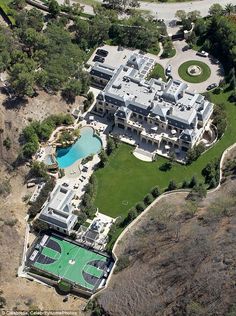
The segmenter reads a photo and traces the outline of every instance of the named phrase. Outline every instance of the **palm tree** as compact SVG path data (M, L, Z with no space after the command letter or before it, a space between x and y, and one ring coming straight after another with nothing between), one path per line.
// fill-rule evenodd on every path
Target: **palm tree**
M224 9L224 12L228 15L230 15L235 12L235 8L233 4L232 3L228 3L228 5L227 3Z

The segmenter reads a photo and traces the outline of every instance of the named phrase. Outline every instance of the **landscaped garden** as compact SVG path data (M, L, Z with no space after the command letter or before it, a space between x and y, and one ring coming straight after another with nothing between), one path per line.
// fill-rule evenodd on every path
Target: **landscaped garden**
M142 201L145 195L150 192L151 188L157 185L161 190L165 190L172 179L180 188L184 180L190 180L194 175L202 183L204 179L201 173L207 163L216 158L220 158L224 150L236 141L236 107L227 101L231 92L226 92L216 95L212 95L212 101L219 104L225 103L228 123L227 128L222 138L208 151L202 155L190 165L181 165L175 162L169 171L161 171L160 168L168 160L159 156L157 161L151 163L140 161L132 155L133 147L123 144L109 157L108 164L103 168L95 172L98 181L97 192L95 200L95 204L100 211L113 217L121 216L125 217L129 211L137 202Z
M195 60L190 60L181 64L178 70L179 76L185 81L192 83L200 83L205 81L210 77L211 73L211 71L208 65L203 62Z
M162 80L166 82L165 70L164 70L163 66L158 63L156 63L154 67L150 73L148 77L149 78L153 78L157 79L161 78Z

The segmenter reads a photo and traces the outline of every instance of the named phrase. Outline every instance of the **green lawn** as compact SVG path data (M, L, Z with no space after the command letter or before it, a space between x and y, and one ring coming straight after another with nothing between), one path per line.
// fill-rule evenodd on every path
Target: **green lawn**
M12 25L15 25L15 18L13 17L13 13L11 8L9 6L9 2L10 4L11 0L0 0L0 7L4 13L5 13Z
M162 78L162 80L166 82L165 70L164 70L163 66L157 63L156 63L153 69L148 76L148 78L156 78L154 79Z
M210 76L211 72L211 71L208 65L200 61L194 60L190 60L180 65L179 69L178 70L179 76L184 80L191 83L198 83L206 81ZM202 68L202 72L201 74L197 76L193 76L189 74L188 73L187 71L189 66L191 66L192 65L196 65Z
M99 209L102 212L113 217L116 217L121 215L126 216L129 209L142 199L150 190L153 186L157 185L162 189L166 188L170 180L173 180L180 185L185 179L189 181L194 174L200 181L203 181L201 172L208 162L215 158L220 157L225 149L236 141L236 106L226 101L230 93L223 93L219 95L213 95L213 102L218 103L225 103L226 107L228 122L228 127L223 137L217 142L215 146L204 154L196 161L189 166L185 166L175 163L171 170L166 172L158 170L160 166L168 160L158 156L158 161L149 163L140 161L131 154L133 148L125 144L121 144L119 148L109 160L108 164L104 169L100 169L95 172L98 182L97 194L95 200L95 204Z

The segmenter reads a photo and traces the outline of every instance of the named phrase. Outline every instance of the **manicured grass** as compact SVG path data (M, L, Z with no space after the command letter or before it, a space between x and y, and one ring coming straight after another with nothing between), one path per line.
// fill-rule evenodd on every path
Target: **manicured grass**
M12 25L15 25L15 18L13 16L13 11L9 6L9 2L10 4L11 0L0 0L0 7L5 14L6 16L9 20Z
M162 80L166 82L165 70L164 70L163 66L157 63L156 63L153 69L148 76L148 78L156 78L154 79L162 78Z
M97 194L95 200L95 204L99 209L102 212L113 217L121 216L125 217L131 207L143 199L146 194L150 192L151 188L156 185L163 190L168 186L170 180L174 180L177 184L181 185L184 180L189 180L195 175L199 181L204 181L201 172L207 163L215 158L220 158L224 150L236 141L236 106L226 100L230 93L228 92L217 95L213 95L213 103L226 103L226 108L228 123L227 129L224 135L216 144L213 148L209 150L189 166L185 166L175 163L171 170L166 172L158 170L160 166L168 160L159 156L156 162L149 163L140 161L132 155L133 148L125 144L121 144L117 151L111 157L107 166L95 172L98 182Z
M157 44L148 49L147 52L154 55L158 55L160 51L160 47L158 42Z
M178 70L179 76L184 80L191 83L200 83L205 81L210 77L211 71L208 65L200 61L194 60L190 60L180 65L179 69ZM191 76L187 71L190 65L196 65L202 68L202 72L200 75L196 76Z

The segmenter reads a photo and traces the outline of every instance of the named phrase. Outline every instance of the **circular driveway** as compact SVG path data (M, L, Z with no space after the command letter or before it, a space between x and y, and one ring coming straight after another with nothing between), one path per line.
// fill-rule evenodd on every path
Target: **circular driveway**
M173 42L174 46L176 50L176 55L169 59L159 59L158 61L165 69L170 64L172 67L172 77L179 80L183 81L187 83L190 89L200 93L206 91L207 86L213 83L219 83L223 78L223 69L221 65L215 63L211 57L203 57L196 55L196 51L190 49L186 51L181 50L188 44L184 40L182 41L177 41ZM211 70L211 74L209 78L205 81L201 83L190 83L183 80L179 75L178 70L181 64L190 60L198 60L205 63L209 66Z

